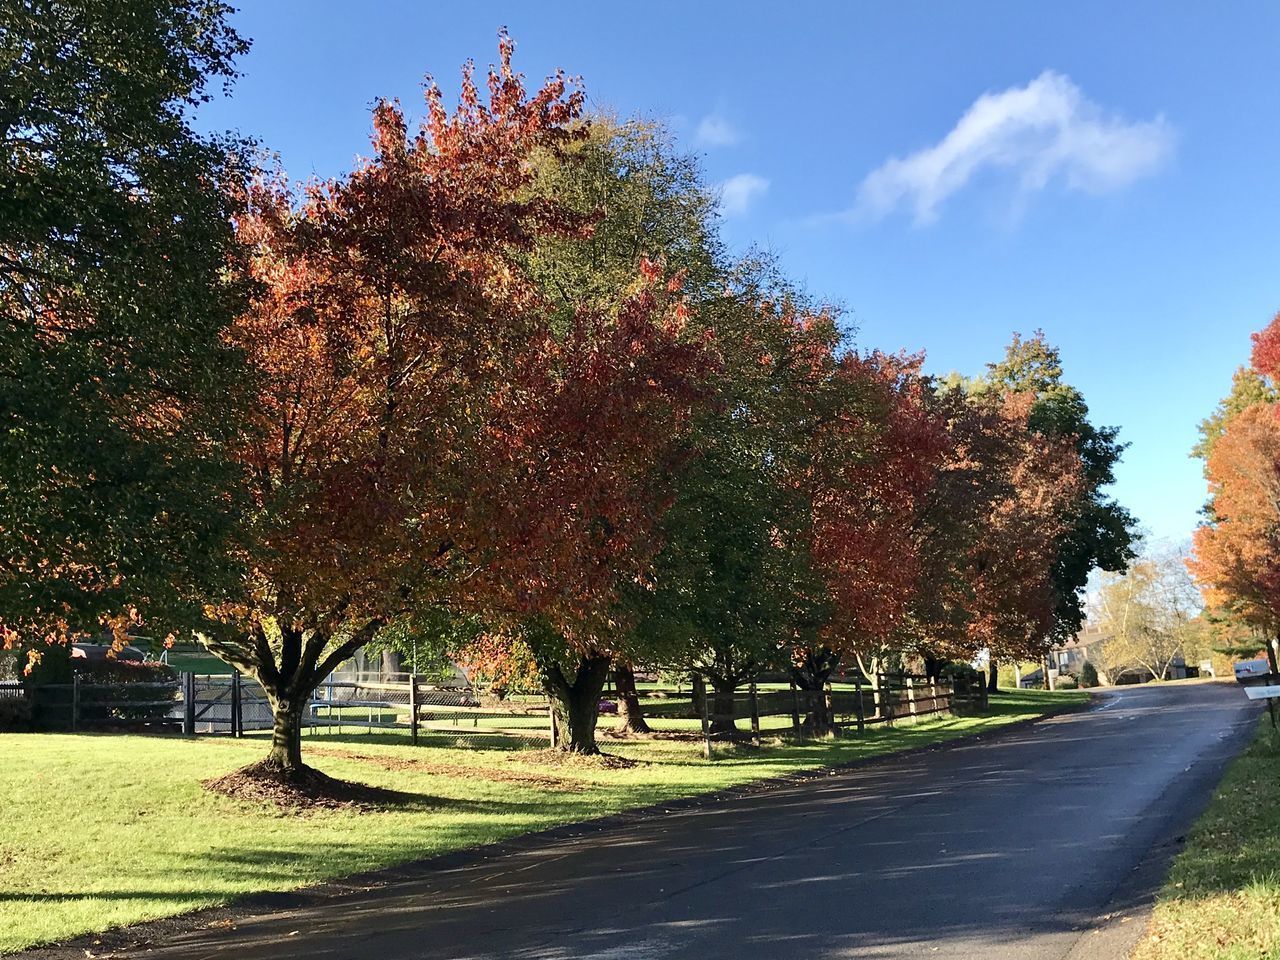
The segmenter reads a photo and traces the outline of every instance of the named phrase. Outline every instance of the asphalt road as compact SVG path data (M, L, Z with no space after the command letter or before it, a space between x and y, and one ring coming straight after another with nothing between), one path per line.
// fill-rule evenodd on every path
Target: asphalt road
M526 846L497 857L458 863L376 890L354 892L321 904L240 918L234 926L178 933L137 952L151 958L414 960L668 960L963 958L1048 960L1121 957L1141 931L1143 903L1231 756L1244 744L1258 711L1234 684L1202 683L1129 688L1107 696L1098 706L984 741L888 761L824 778Z

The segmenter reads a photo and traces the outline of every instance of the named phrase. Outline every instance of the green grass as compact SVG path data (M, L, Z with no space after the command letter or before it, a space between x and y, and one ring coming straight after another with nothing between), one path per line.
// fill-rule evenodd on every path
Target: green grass
M331 775L415 794L418 801L376 814L335 811L289 814L207 793L199 782L261 757L265 741L120 735L0 734L0 952L217 904L259 891L283 890L664 800L990 730L1086 696L1010 690L994 700L991 714L980 718L940 719L828 741L769 745L759 749L723 747L715 761L703 761L698 742L687 740L623 740L606 742L606 751L644 762L630 769L606 769L588 762L550 767L517 750L411 747L400 733L308 735L303 747L309 761Z
M216 657L198 648L175 646L168 654L167 661L173 670L180 672L190 672L199 675L229 675L234 672L232 667Z
M1176 858L1154 910L1149 934L1133 953L1134 960L1235 960L1280 957L1280 744L1265 717L1251 746L1231 765L1208 807L1188 835L1185 850Z

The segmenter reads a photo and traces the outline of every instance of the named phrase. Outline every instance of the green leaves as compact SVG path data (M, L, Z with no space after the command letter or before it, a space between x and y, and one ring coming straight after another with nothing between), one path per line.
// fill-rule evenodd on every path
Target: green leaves
M241 292L226 276L234 254L231 195L225 188L238 177L239 143L192 133L188 109L203 98L208 80L233 78L232 59L247 47L225 22L229 7L199 0L166 4L96 0L22 0L0 10L0 60L6 80L0 88L0 545L0 621L38 636L64 622L74 629L95 629L99 618L135 605L155 614L165 630L193 619L197 589L221 581L234 504L226 444L237 430L240 362L221 337L242 305Z

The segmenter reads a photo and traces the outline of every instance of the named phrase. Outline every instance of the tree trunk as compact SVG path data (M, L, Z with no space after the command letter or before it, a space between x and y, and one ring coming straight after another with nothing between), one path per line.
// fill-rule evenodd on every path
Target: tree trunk
M383 649L381 656L381 672L384 679L404 672L403 661L402 655L397 651L390 649Z
M285 773L297 773L305 769L301 756L302 704L289 699L272 696L269 700L273 714L273 727L271 748L265 761L265 765Z
M1273 674L1280 673L1280 666L1277 662L1276 640L1272 640L1266 644L1266 655L1269 667L1269 671Z
M715 691L710 719L710 732L714 735L734 735L738 733L736 725L736 702L735 693L737 684L725 679L713 676L709 678Z
M940 658L928 655L923 656L926 679L932 682L938 682L941 677L941 672L942 662Z
M595 737L600 697L607 679L611 658L606 655L595 654L579 657L571 683L559 665L552 665L543 669L543 683L556 715L557 748L568 752L592 755L600 753Z
M791 674L800 693L801 708L805 714L801 724L802 733L818 738L835 735L834 717L829 709L825 689L833 668L827 669L793 669Z
M614 666L614 678L618 696L620 727L625 732L636 734L646 734L652 732L643 715L633 670L630 664L619 662Z
M989 674L987 684L988 693L998 693L998 664L993 656L989 661Z

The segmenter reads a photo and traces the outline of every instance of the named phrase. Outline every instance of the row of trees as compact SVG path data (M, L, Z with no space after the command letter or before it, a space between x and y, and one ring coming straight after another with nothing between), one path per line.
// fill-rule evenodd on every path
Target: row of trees
M1267 327L1253 335L1251 362L1235 372L1230 392L1200 427L1201 439L1194 452L1203 462L1210 497L1204 509L1205 521L1195 532L1189 567L1201 586L1208 620L1215 630L1220 648L1247 655L1265 649L1273 672L1277 672L1276 641L1280 634L1280 404L1280 319L1278 315Z
M12 45L17 80L0 91L0 195L21 198L0 207L0 511L0 617L7 643L38 651L100 617L122 635L141 619L196 633L207 648L263 685L277 720L267 771L299 772L301 716L314 685L364 645L417 638L530 659L557 712L565 749L594 752L597 700L611 666L625 683L633 665L689 669L724 695L769 665L786 665L803 687L819 688L841 661L873 668L903 654L942 659L1029 659L1080 628L1084 582L1093 566L1122 567L1129 558L1131 518L1103 492L1122 449L1113 430L1095 428L1044 336L1014 340L1005 357L976 379L925 377L920 356L854 350L836 307L811 300L762 255L731 256L717 237L716 193L658 125L585 116L582 90L560 74L528 92L503 34L497 64L478 80L468 65L454 109L428 79L424 122L413 128L395 101L375 105L371 154L348 175L298 186L235 141L195 134L189 118L211 78L230 79L241 42L218 2L77 2L6 7L0 33Z

